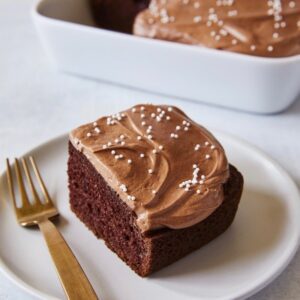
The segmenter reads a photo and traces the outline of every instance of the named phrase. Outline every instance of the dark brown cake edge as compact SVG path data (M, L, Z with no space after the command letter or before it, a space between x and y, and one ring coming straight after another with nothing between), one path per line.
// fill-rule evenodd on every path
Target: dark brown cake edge
M81 221L99 238L103 238L107 246L114 252L130 267L139 275L144 277L178 260L194 250L198 249L211 241L221 234L230 226L234 219L243 189L243 178L241 174L234 166L230 165L230 178L224 186L224 200L221 206L207 218L199 223L187 228L175 230L166 228L143 234L139 230L135 224L136 216L134 212L120 199L117 193L110 188L102 177L84 155L75 149L71 143L69 143L69 153L68 168L70 199L70 205L72 210Z

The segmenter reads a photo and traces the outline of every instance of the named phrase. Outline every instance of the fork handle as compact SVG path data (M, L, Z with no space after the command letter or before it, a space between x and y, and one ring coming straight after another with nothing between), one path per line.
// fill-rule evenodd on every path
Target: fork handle
M55 226L50 220L46 219L38 223L40 229L44 236L46 242L53 261L55 265L60 281L69 300L89 300L98 299L98 298L89 281L79 263L66 242L61 234Z

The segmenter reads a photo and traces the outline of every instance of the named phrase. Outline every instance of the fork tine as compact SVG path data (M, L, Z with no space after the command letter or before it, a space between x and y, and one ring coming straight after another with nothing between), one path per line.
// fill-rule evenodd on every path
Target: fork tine
M35 174L38 180L43 193L45 198L46 202L49 203L53 204L46 187L38 169L38 168L34 159L31 155L29 158L29 159L31 163Z
M26 207L30 206L30 202L29 202L25 188L23 181L23 180L20 168L19 162L17 158L15 158L15 169L17 177L18 186L20 191L22 203L23 207L28 206Z
M37 192L34 186L27 163L25 158L23 158L21 159L25 173L26 176L31 190L34 198L35 203L37 204L41 204L41 201Z
M8 157L6 160L7 177L7 179L11 200L13 204L15 211L17 210L16 201L13 185L13 181L11 168L10 163Z

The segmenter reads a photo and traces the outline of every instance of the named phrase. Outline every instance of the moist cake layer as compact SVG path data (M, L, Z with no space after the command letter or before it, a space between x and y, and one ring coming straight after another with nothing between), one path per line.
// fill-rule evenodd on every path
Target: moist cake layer
M214 212L222 203L224 199L223 186L229 178L229 168L224 149L211 133L191 120L181 111L177 108L168 106L139 105L115 115L101 118L94 122L82 126L72 131L70 135L70 140L75 148L87 158L112 189L116 191L121 199L137 216L136 224L142 232L149 231L160 228L170 228L177 229L189 227L202 221Z

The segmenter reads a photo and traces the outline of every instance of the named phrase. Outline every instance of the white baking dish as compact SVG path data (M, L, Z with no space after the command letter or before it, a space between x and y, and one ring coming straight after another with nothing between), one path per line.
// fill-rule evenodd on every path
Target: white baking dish
M290 105L300 94L300 55L284 58L268 58L256 57L163 41L148 39L101 29L95 27L88 6L87 0L42 0L33 8L32 15L40 37L47 51L53 59L58 68L66 72L117 83L150 91L174 96L247 111L261 113L273 113L282 111Z

